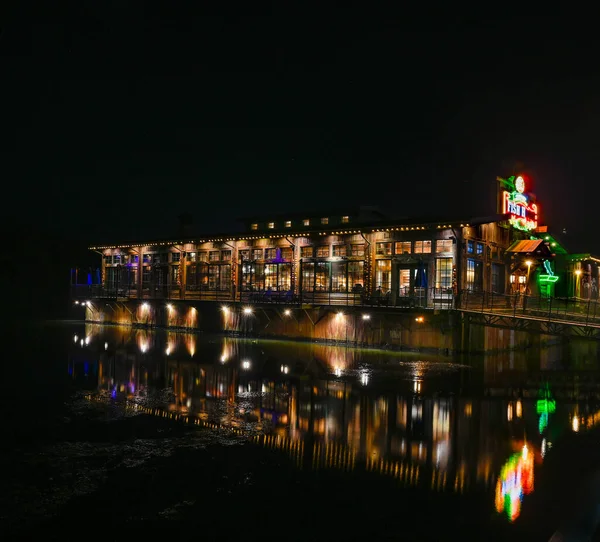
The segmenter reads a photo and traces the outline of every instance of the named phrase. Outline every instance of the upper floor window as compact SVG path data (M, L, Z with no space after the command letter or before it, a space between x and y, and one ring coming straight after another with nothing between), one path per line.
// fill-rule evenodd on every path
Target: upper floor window
M265 249L265 259L275 259L276 257L276 248L269 248Z
M342 216L341 219L341 223L349 223L349 216Z
M275 227L275 223L273 222L269 222L268 224L268 228L270 229L274 229Z
M468 240L467 243L467 253L472 254L474 253L474 241L472 240Z
M346 245L334 245L333 248L333 256L336 257L342 257L346 256L347 252L347 248Z
M293 249L290 247L286 247L281 249L281 258L285 260L292 260L293 258Z
M181 258L181 253L179 252L173 252L175 253L171 253L171 260L173 263L180 262Z
M219 261L220 259L220 252L218 251L211 251L209 254L209 261Z
M376 254L379 255L391 255L392 253L392 243L390 242L381 242L376 244Z
M411 241L401 241L395 243L395 252L397 255L406 254L411 254L412 245Z
M231 259L232 251L230 250L225 250L221 251L221 257L222 261L230 261Z
M415 241L414 244L414 253L431 253L431 245L432 241L430 240L424 240L420 241Z
M289 220L287 221L285 221L285 227L288 228L292 226L292 222Z
M311 246L303 246L305 247L301 247L301 257L304 258L308 258L313 257L313 247Z
M351 256L354 257L364 257L365 253L365 245L363 244L355 244L351 245Z
M263 253L263 249L259 248L257 249L253 249L252 252L252 259L255 260L262 260Z
M476 246L476 254L479 255L483 255L484 251L484 244L482 243L477 243Z
M208 255L207 251L202 251L198 253L198 261L203 262L207 262L208 260Z
M309 226L310 224L310 219L304 219L303 221L303 225L305 226Z
M324 225L328 225L329 223L329 218L327 217L322 217L321 220L321 224Z
M258 228L258 224L256 223L252 223L251 226L251 230L257 230Z
M239 256L240 260L245 261L250 259L250 250L248 249L244 249L246 250L239 250Z
M318 246L317 249L317 257L320 258L328 258L330 254L330 250L329 245L324 245L326 246Z
M436 240L436 253L451 252L453 243L452 244L452 239L438 239L440 240Z
M187 260L190 262L196 262L197 260L197 253L195 252L189 252L187 256Z

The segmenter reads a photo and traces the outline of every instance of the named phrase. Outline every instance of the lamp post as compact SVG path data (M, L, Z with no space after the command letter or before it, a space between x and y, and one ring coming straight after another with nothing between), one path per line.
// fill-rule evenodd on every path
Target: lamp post
M530 271L532 263L534 263L530 260L528 260L525 262L527 266L527 271L526 290L526 294L529 287L530 275Z
M580 277L582 273L582 269L578 268L574 270L576 278L575 285L574 297L580 297L579 295Z

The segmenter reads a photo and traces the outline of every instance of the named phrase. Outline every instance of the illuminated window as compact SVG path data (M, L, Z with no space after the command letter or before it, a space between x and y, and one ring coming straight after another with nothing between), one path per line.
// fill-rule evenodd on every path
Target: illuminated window
M325 217L321 218L321 224L323 225L327 225L329 223L329 219L328 217Z
M320 258L328 258L330 254L330 249L328 245L324 246L321 246L317 247L317 257Z
M468 240L467 243L467 253L472 254L474 253L474 241L470 240Z
M336 257L341 257L346 256L347 250L347 249L346 245L334 245L333 248L333 256Z
M476 246L476 254L479 255L483 255L484 251L484 244L480 243L477 243Z
M190 262L196 262L197 260L197 253L195 252L189 252L187 255L187 260Z
M303 225L305 226L309 226L310 224L310 220L308 219L304 219L303 221Z
M403 241L399 242L395 242L395 253L398 254L410 254L411 252L411 241Z
M392 253L392 243L390 242L381 242L376 244L376 254L379 255L391 255Z
M451 239L444 239L442 240L437 240L436 243L436 253L451 252L452 250L452 246L453 244Z
M268 224L268 228L270 229L274 229L275 227L275 223L273 222L269 222Z
M265 249L265 259L275 259L276 257L276 248L269 248Z
M483 262L469 258L467 259L466 280L466 285L468 290L473 291L481 291L483 284Z
M223 250L225 251L221 251L221 260L224 261L230 261L232 252L231 250Z
M364 257L365 253L364 244L354 244L352 245L351 246L351 256L354 257Z
M208 252L206 251L202 251L198 253L198 261L203 262L208 262Z
M385 260L381 259L376 261L376 289L381 288L381 292L384 294L391 290L391 260Z
M415 241L414 244L414 253L419 253L417 254L426 253L431 253L431 247L432 241L430 240L425 240L423 241Z
M349 221L349 216L342 216L341 219L341 223L348 223Z
M250 250L246 249L247 250L240 250L239 252L239 256L240 260L245 261L250 259Z
M174 263L180 262L181 260L181 252L171 253L171 261Z
M261 249L253 249L252 252L252 259L255 260L262 260L263 254L263 250Z
M209 254L209 260L212 261L219 261L220 259L220 252L218 251L211 251Z
M251 223L251 230L256 230L258 229L258 225L257 223L253 223L252 225Z
M452 285L452 258L436 258L436 271L435 288L450 288Z
M287 260L292 260L293 258L293 250L291 247L281 248L281 255L282 259Z
M288 220L289 221L285 221L285 227L288 228L292 226L292 222Z
M304 246L306 247L301 247L301 257L304 258L309 258L313 257L313 247L311 246Z

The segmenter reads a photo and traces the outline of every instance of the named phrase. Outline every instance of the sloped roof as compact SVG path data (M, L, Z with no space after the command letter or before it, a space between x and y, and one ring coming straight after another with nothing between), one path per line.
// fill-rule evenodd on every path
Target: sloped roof
M518 253L532 253L539 249L544 242L543 240L539 239L535 240L520 240L513 243L507 250L507 252Z

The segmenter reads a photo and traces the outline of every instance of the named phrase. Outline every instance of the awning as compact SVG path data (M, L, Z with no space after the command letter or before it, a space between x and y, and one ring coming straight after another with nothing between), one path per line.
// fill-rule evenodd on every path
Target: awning
M539 249L544 242L543 240L521 240L513 243L505 252L518 253L532 253Z

